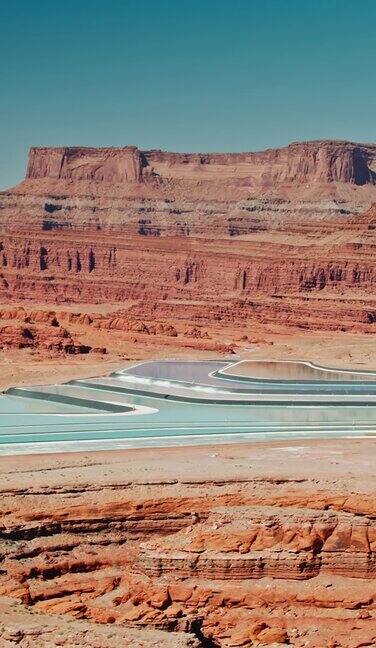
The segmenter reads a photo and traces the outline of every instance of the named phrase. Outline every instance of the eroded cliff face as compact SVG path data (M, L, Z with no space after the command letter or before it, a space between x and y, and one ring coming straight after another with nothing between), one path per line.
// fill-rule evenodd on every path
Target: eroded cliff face
M215 154L189 154L165 152L157 150L141 151L137 147L90 148L76 147L54 148L32 148L29 157L26 179L53 179L118 183L136 183L170 179L183 181L196 180L207 182L219 180L241 185L248 180L250 193L260 189L269 190L277 186L300 185L306 183L348 183L356 185L376 184L376 146L330 141L298 143L282 148L253 153Z
M109 459L84 457L83 474L77 475L77 455L65 460L57 457L48 462L48 484L43 472L43 458L37 458L33 483L22 488L3 482L1 497L0 549L2 556L0 594L25 603L36 614L65 617L113 626L113 647L122 629L155 629L186 634L187 644L178 633L175 644L217 648L289 645L299 648L355 648L376 644L375 605L376 537L374 480L367 477L367 449L363 449L363 479L357 463L362 442L321 444L321 459L317 444L301 446L223 448L191 450L196 454L190 458L185 448L183 466L170 459L168 472L158 478L156 474L166 458L159 449L157 459L150 454ZM283 471L280 461L266 470L265 456L280 456L285 450L286 466ZM328 474L327 464L335 455L338 477ZM264 456L263 477L255 474L260 456ZM90 474L97 474L99 482L87 480ZM98 473L98 463L105 462L106 467ZM140 477L132 482L132 468ZM167 634L165 645L175 645ZM307 467L316 452L312 468Z
M91 148L33 148L30 153L26 179L17 187L0 195L0 296L5 300L22 299L88 302L136 300L144 310L143 317L165 309L166 303L184 303L187 320L194 316L198 301L201 313L211 313L218 303L226 320L229 312L239 313L238 302L243 303L243 316L307 327L371 330L376 319L375 286L375 211L366 211L376 195L376 146L326 141L303 143L257 153L225 154L183 154L140 150L135 147L97 149Z
M113 148L90 148L67 147L63 148L34 148L30 150L26 175L26 179L44 179L42 178L69 180L92 180L96 182L117 183L125 183L140 182L142 178L142 168L145 164L143 154L135 147Z

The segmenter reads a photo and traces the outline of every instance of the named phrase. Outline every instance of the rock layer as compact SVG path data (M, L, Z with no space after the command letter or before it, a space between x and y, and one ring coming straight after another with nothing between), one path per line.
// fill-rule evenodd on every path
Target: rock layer
M162 645L166 648L199 648L199 643L194 636L187 633L166 633L158 630L138 629L126 629L119 626L112 626L94 625L83 621L74 621L67 619L41 616L24 609L13 600L5 597L0 597L0 642L1 648L34 648L52 648L59 645L68 648L75 646L82 648L113 648L118 645L124 648L157 648Z
M149 318L156 310L162 313L169 304L183 307L188 328L198 309L209 321L218 302L225 317L241 310L247 321L278 321L295 326L366 331L373 330L376 318L375 287L376 279L375 256L376 245L373 210L367 211L376 194L376 146L325 141L301 143L257 153L225 154L188 154L142 151L134 147L97 149L91 148L31 149L26 179L15 188L0 194L0 297L8 302L15 299L87 302L131 302Z
M195 325L195 311L211 313L218 302L225 318L240 309L248 321L279 321L283 324L315 328L339 328L366 331L372 330L376 318L375 289L376 277L374 211L360 215L376 197L376 146L323 141L303 143L256 153L228 154L188 154L142 151L134 147L98 149L90 148L33 148L30 152L26 179L18 186L0 195L0 296L9 301L17 299L88 302L133 300L148 318L156 311L164 312L169 302L178 308L182 304L188 325Z
M215 154L191 154L164 152L159 150L140 151L137 147L105 148L66 147L62 148L31 148L26 177L32 179L88 180L115 183L149 182L155 179L199 180L207 181L220 180L242 185L246 180L253 191L317 182L325 184L335 182L359 185L376 184L376 146L332 141L316 141L318 142L295 143L280 149L274 149L253 153Z
M30 150L26 175L26 179L38 179L45 178L69 180L91 180L99 182L119 183L124 182L139 182L142 177L143 155L136 147L125 147L120 149L62 148L34 148Z
M219 647L266 645L289 645L312 648L355 647L375 644L375 585L376 516L374 491L369 490L359 495L350 495L341 480L329 482L323 490L315 479L214 479L180 482L170 479L140 483L120 482L118 477L106 485L77 483L68 485L3 490L1 497L1 555L0 594L23 602L40 614L57 615L114 626L114 638L118 628L143 628L188 633L187 645ZM63 465L60 460L57 465L59 473Z

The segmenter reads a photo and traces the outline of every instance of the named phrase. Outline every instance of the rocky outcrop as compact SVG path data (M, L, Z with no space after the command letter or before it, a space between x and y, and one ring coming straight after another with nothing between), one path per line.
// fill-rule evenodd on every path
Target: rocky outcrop
M234 353L235 343L224 343L221 336L217 335L215 340L199 326L187 330L183 327L178 329L171 323L172 317L167 321L157 319L156 314L149 310L146 319L141 315L133 315L123 310L113 311L109 314L75 312L70 310L38 310L21 306L0 309L0 349L26 349L53 352L57 354L83 354L92 353L107 354L107 350L119 356L121 343L131 342L133 347L138 341L142 348L152 345L156 347L167 346L179 348L183 347L226 354Z
M133 302L134 313L124 313L127 319L151 319L157 311L163 318L167 313L174 323L180 312L186 319L185 327L200 320L205 327L221 318L237 325L245 322L278 320L289 325L308 326L317 329L342 327L349 329L368 330L375 321L376 304L373 298L376 279L374 244L364 236L362 244L357 242L359 234L352 233L354 243L314 245L310 241L297 247L275 241L280 234L275 233L273 242L266 243L240 241L235 245L204 242L199 246L189 239L185 242L166 238L149 241L145 249L141 248L139 237L129 237L126 242L102 235L90 241L77 232L72 236L60 236L55 233L32 234L3 235L0 247L0 295L8 302L16 298L68 302ZM237 312L239 319L232 317Z
M2 559L0 594L26 603L36 614L56 615L113 626L115 641L119 629L143 628L188 633L186 645L217 648L260 645L291 645L300 648L352 648L373 644L376 637L374 590L376 537L374 492L350 495L333 482L326 490L319 490L316 479L309 483L304 480L214 480L182 483L170 480L140 484L118 483L104 487L79 483L68 486L23 488L21 492L9 490L1 496L0 548Z
M219 303L219 316L227 320L227 313L238 312L243 321L282 321L286 326L372 331L375 321L376 243L372 212L365 210L376 197L376 145L323 141L297 144L257 153L225 154L183 154L139 150L134 147L97 149L91 148L31 149L26 180L12 190L0 194L0 298L7 302L22 299L65 302L130 302L140 311L138 320L149 320L173 304L177 313L182 305L185 315L184 330L192 330L199 322L194 319L197 308L203 314L213 312ZM201 325L216 323L207 316ZM161 322L176 328L175 321Z
M138 629L128 629L118 626L93 625L83 621L76 621L60 618L56 619L36 614L22 608L11 599L0 597L0 644L2 648L36 648L52 648L56 646L69 648L76 646L83 648L113 648L118 645L124 648L155 648L162 645L166 648L199 648L199 643L195 637L186 633L166 633L158 630Z
M251 153L217 154L189 154L165 152L159 150L141 151L135 147L92 148L76 147L52 148L32 148L30 152L26 179L53 179L102 182L115 184L172 179L181 181L200 180L207 182L219 179L223 182L240 183L248 182L252 191L271 189L279 186L300 185L307 183L348 183L356 185L376 184L376 146L333 141L295 143L283 148Z
M142 168L146 164L142 153L135 147L111 148L94 148L64 147L60 148L31 148L26 173L26 179L44 179L81 180L110 183L124 183L140 182L142 178Z
M28 314L23 308L0 311L0 349L25 349L40 350L52 352L59 354L87 354L93 350L90 345L80 343L75 340L67 329L60 325L55 313L46 311L35 311ZM102 348L101 352L106 352Z
M364 226L370 230L376 229L376 203L370 207L370 209L353 217L350 222L357 227L364 228Z
M227 511L223 510L213 515L202 524L198 524L181 533L161 540L145 543L141 550L140 562L143 572L151 576L159 576L165 573L174 573L182 577L228 580L256 579L265 577L298 580L306 580L321 574L334 574L342 576L374 579L376 574L376 525L370 520L330 513L321 515L311 511L281 511L243 507L239 510Z

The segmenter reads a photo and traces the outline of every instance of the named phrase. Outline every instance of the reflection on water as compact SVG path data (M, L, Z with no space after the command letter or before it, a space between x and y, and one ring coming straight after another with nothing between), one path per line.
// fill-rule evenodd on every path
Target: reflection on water
M152 361L150 362L144 362L121 371L117 375L125 377L130 376L137 379L137 377L144 380L150 378L156 385L155 381L178 381L198 385L218 385L220 379L211 377L211 373L222 370L230 363L223 361Z
M275 431L276 436L284 430L307 432L325 427L330 432L342 427L350 429L355 425L359 430L363 426L376 428L376 407L348 406L310 406L258 405L215 405L211 404L174 402L140 395L125 394L121 396L131 405L141 405L153 408L158 408L156 412L139 416L131 416L105 413L101 414L85 412L72 407L68 415L64 405L64 413L59 415L48 410L50 405L42 401L31 401L33 408L29 413L14 412L0 415L0 444L17 442L103 439L114 439L159 436L177 436L220 433L233 434L240 431L251 433L258 433L263 430ZM91 389L86 392L93 398L102 399L101 390ZM117 393L115 399L121 399ZM84 395L81 387L80 396Z
M53 444L62 444L61 449L73 451L82 448L80 444L88 443L93 447L116 447L149 443L157 445L163 444L163 439L175 439L176 444L190 437L194 444L205 438L242 438L246 440L266 438L338 436L376 434L376 405L352 405L345 395L337 405L325 392L325 404L310 405L309 382L305 384L304 405L297 404L297 386L293 383L286 384L277 380L297 380L297 370L304 381L309 373L310 377L326 373L298 362L289 363L258 362L257 367L264 380L269 369L268 378L273 378L276 394L288 391L287 404L250 404L235 402L225 404L218 385L236 384L236 380L226 380L215 374L229 366L226 362L157 362L143 364L107 378L76 381L66 385L23 389L25 395L11 396L0 396L0 454L19 453L22 446L30 452L34 446L36 452L49 445L50 451L59 450ZM89 400L98 404L140 406L151 408L139 415L122 412L95 411L76 406ZM217 402L172 401L165 396L178 391L188 394L214 394ZM369 382L364 385L360 382L348 388L367 402L367 393L372 390ZM313 393L323 393L329 388L327 383L321 387L316 385ZM145 393L130 393L136 387ZM57 397L64 398L64 402L53 402ZM182 387L183 382L189 383L189 387ZM239 364L232 369L237 370L243 365ZM30 397L34 389L35 401ZM146 383L152 391L145 390Z
M323 381L342 382L376 382L376 372L363 372L330 369L322 368L306 363L295 361L287 361L283 362L273 361L243 361L221 371L225 375L260 379L275 380Z

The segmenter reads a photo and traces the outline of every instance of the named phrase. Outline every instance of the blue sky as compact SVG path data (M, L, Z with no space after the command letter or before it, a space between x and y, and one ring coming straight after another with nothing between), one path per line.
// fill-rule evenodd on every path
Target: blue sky
M31 145L125 145L181 151L243 151L283 145L296 140L328 138L375 141L376 93L376 0L151 0L3 0L0 4L0 189L10 186L23 178L27 151Z

